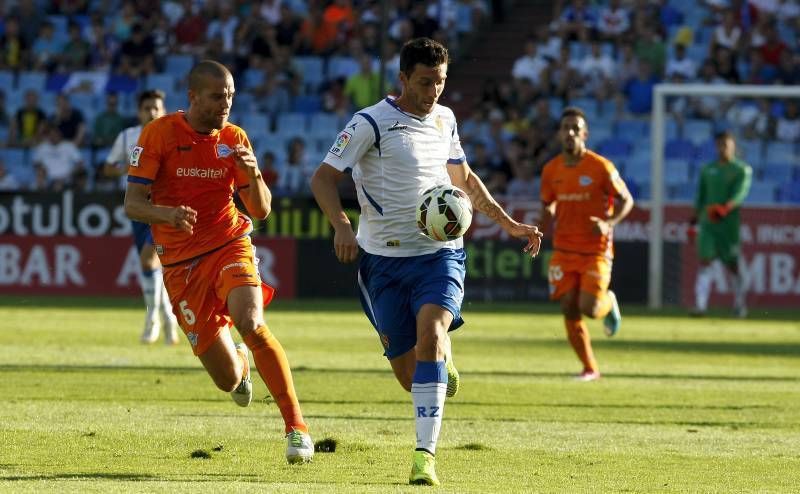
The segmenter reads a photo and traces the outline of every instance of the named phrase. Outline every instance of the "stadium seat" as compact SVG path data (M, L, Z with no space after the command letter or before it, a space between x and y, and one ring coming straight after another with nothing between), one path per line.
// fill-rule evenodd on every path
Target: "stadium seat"
M302 75L304 84L308 92L312 93L316 92L325 80L324 69L324 62L321 57L311 56L298 56L292 58L292 63Z
M174 91L176 87L175 76L169 73L153 73L146 76L143 89L145 90L152 89L160 90L168 94Z
M697 164L702 165L706 163L710 162L716 159L717 157L716 143L712 140L708 140L699 144L695 147L695 151L694 160Z
M188 109L188 97L185 91L176 91L175 92L167 93L165 102L166 110L169 112L173 112L181 109L185 110ZM135 107L136 103L135 98L133 98L134 112L135 114ZM236 101L236 96L233 100Z
M255 112L255 102L256 100L252 93L245 91L237 91L232 104L232 113L242 114ZM246 132L249 129L245 128Z
M6 97L8 97L8 92L12 90L15 86L14 81L14 76L13 72L6 70L0 70L0 88L6 93Z
M685 183L689 180L690 172L690 161L685 159L666 159L664 162L664 180L668 186L677 186Z
M619 120L614 123L614 128L616 135L623 136L633 140L647 136L649 137L650 133L650 126L648 121L642 120L632 120L622 119L624 120Z
M779 200L782 202L794 204L800 204L800 180L798 180L793 182L784 184L779 188L778 193Z
M165 65L165 71L170 74L171 74L180 79L184 78L189 72L194 65L194 58L192 55L182 54L171 54L166 56Z
M331 80L341 78L346 79L359 71L359 64L354 58L347 56L333 56L328 61L327 79Z
M0 155L7 167L11 168L14 167L29 167L28 158L28 153L25 149L17 148L9 148L1 149L0 147Z
M765 148L765 159L769 162L784 162L797 163L800 159L800 153L795 143L776 141L767 141Z
M239 115L240 126L246 130L249 134L261 134L269 132L271 128L271 123L268 116L266 114L253 112L245 113Z
M776 187L774 182L770 181L764 182L755 182L751 184L750 190L745 202L748 203L755 203L759 204L768 203L774 203L776 198Z
M686 182L684 183L678 183L668 186L667 191L667 198L672 201L690 202L693 201L696 191L696 186L690 183Z
M697 144L707 140L713 138L713 126L710 121L695 119L689 119L684 122L682 136L684 139L688 139Z
M292 102L291 109L292 112L301 113L312 115L322 110L322 101L320 97L316 95L299 95L294 97Z
M276 123L276 132L284 136L291 135L302 135L306 133L307 123L307 118L306 114L289 112L290 113L282 113L277 116Z
M456 20L455 25L457 33L461 34L471 32L473 29L473 7L465 2L458 2L456 5Z
M106 86L106 92L127 93L133 93L137 91L139 85L137 80L127 76L115 74L110 74Z
M631 142L626 139L612 137L599 143L598 148L599 153L610 158L610 159L627 157L631 154L632 148Z
M45 89L47 78L47 74L43 72L29 71L20 72L17 82L17 88L23 93L29 89L35 90L42 93Z
M342 126L337 116L330 113L317 113L310 116L309 134L314 138L326 139L330 141L329 145L341 129Z
M792 166L790 162L781 162L769 161L763 166L757 169L758 173L757 174L760 179L773 181L779 183L786 183L791 182L796 178L796 169Z
M244 71L243 77L244 87L247 90L252 90L257 88L261 86L264 82L266 77L266 72L262 69L249 68Z
M664 155L667 160L684 160L687 162L694 159L696 152L695 146L692 141L682 138L677 138L666 141Z

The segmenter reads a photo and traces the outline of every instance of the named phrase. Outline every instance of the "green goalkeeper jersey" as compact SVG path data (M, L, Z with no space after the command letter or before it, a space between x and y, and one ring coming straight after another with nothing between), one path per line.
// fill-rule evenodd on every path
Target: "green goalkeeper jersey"
M711 225L707 212L707 206L715 204L724 204L732 200L735 205L732 211L721 221L713 224L721 228L730 227L738 229L739 225L739 206L744 200L749 192L752 176L752 168L746 163L737 158L726 164L717 160L707 164L701 169L695 204L695 209L699 222Z

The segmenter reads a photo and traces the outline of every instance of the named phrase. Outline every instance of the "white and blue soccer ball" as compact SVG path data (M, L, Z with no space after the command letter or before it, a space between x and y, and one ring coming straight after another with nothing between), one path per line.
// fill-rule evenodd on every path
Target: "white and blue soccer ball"
M454 240L463 236L471 224L473 211L471 201L465 192L450 184L445 185L438 185L427 190L421 195L416 211L417 224L421 232L430 238L437 241L445 241Z

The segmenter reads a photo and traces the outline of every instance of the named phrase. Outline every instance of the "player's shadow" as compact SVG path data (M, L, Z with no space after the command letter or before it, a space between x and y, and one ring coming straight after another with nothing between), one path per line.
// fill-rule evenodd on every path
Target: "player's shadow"
M726 354L744 356L774 356L800 358L800 345L780 342L770 343L761 342L709 341L674 340L670 341L660 340L622 340L606 341L601 340L596 342L597 346L609 348L613 346L625 351L644 351L661 353L666 352L712 354Z

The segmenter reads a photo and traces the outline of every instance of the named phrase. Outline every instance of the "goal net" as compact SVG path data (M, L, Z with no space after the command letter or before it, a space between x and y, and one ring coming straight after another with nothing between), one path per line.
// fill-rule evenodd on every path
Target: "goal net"
M639 204L649 211L648 304L652 309L668 305L691 305L697 262L695 248L687 242L688 221L692 214L699 173L701 166L717 158L713 135L722 130L732 131L737 141L737 155L753 168L753 178L750 192L741 210L742 226L740 232L742 252L740 265L748 292L748 303L752 309L796 305L800 292L800 87L788 86L677 84L658 84L654 90L650 132L651 136L649 183L642 187ZM730 304L731 291L723 267L715 262L711 306Z

